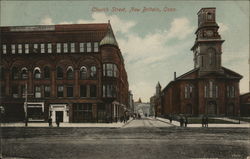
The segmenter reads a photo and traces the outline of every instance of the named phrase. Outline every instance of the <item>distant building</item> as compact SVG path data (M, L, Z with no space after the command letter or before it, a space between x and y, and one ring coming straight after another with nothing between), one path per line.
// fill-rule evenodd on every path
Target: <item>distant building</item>
M241 110L240 108L241 116L248 116L249 118L250 114L250 92L240 95L240 102Z
M162 91L162 111L163 115L176 114L201 115L206 114L212 116L234 116L239 114L240 110L240 92L239 83L242 78L240 74L226 68L221 65L222 47L223 40L221 38L218 31L219 27L216 21L216 8L202 8L198 13L198 28L195 33L196 37L195 43L191 49L193 51L194 69L176 78L167 85Z
M123 115L128 106L128 92L129 88L123 57L111 27L111 23L101 23L99 24L83 24L61 25L20 26L0 27L1 41L0 48L1 58L0 69L1 77L0 81L1 87L1 95L0 100L5 112L4 117L5 121L23 121L27 111L29 121L46 121L51 115L53 122L57 118L62 122L111 122ZM27 110L25 104L26 89L27 91Z
M139 97L139 100L138 101L134 103L135 108L135 112L136 114L140 114L142 116L149 116L150 114L150 103L143 103Z
M161 86L159 82L158 82L156 86L156 91L154 95L154 97L153 95L150 99L150 109L152 113L151 114L155 116L161 116L162 114L162 108L161 99L162 101L161 96Z

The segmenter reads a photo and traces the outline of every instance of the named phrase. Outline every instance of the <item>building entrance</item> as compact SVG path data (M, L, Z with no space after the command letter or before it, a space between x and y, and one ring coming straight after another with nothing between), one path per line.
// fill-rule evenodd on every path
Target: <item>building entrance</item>
M58 122L63 122L63 111L56 111L56 120L60 121Z
M210 115L217 115L217 105L215 101L209 101L207 105L207 114Z
M69 122L69 111L67 105L68 104L51 104L50 107L50 112L49 116L50 115L52 119L52 122L56 122L57 117L58 118L60 122Z

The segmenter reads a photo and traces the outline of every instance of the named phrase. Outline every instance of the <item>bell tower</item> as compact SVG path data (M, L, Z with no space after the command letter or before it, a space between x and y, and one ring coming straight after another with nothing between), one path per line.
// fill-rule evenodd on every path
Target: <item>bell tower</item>
M196 39L194 45L191 49L193 51L194 57L194 68L199 68L199 75L202 75L213 72L222 73L224 72L221 68L221 61L222 49L221 47L224 40L222 40L220 35L218 32L219 27L217 23L216 22L216 8L203 8L197 13L198 17L198 27L195 33L196 35Z

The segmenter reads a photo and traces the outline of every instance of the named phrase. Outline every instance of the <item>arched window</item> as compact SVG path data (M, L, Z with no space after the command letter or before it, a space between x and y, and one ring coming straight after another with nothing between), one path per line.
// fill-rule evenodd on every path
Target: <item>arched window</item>
M91 70L90 74L91 78L96 78L97 73L96 72L96 67L95 66L91 66L90 72Z
M87 79L87 68L84 66L83 65L80 69L80 79Z
M19 75L18 70L16 67L15 67L13 67L12 70L12 79L18 79L18 73Z
M57 79L62 79L63 77L63 69L61 67L57 67L57 71L56 69L57 73Z
M45 66L44 69L44 77L45 79L49 79L50 77L50 68L47 66Z
M67 69L67 79L73 79L73 67L71 66L70 65Z
M1 65L0 70L0 80L4 80L4 76L5 72L3 71L5 71L3 67Z
M39 67L36 67L34 70L34 78L37 79L41 79L41 71Z
M21 69L21 79L27 79L28 77L28 69L25 67Z

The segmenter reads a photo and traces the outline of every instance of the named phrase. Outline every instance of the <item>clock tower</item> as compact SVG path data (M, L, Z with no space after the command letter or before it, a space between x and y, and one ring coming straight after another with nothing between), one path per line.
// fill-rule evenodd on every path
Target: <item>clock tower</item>
M215 73L223 73L223 71L221 67L221 59L222 49L221 47L224 40L221 39L221 37L218 32L219 27L217 23L216 22L216 8L203 8L197 13L198 15L198 27L195 33L196 35L196 39L194 45L191 49L193 51L194 57L194 68L199 68L199 75L204 75L212 72Z

